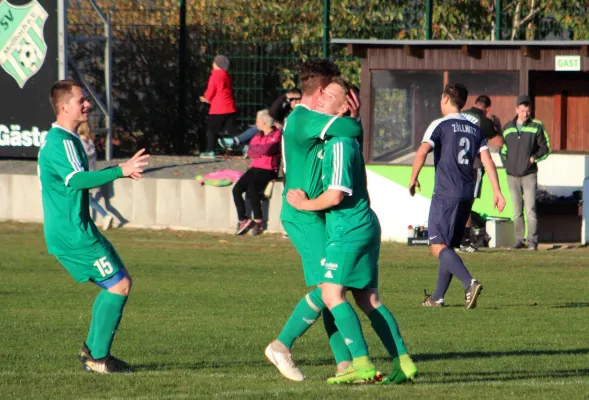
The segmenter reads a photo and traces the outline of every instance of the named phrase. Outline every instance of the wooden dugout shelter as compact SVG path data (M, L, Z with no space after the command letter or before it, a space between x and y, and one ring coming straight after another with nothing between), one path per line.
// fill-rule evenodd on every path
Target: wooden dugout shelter
M492 100L491 113L499 117L502 125L514 117L517 96L528 93L533 100L534 116L543 122L549 135L553 152L589 152L589 41L450 41L428 40L422 41L388 40L334 39L331 43L347 45L349 53L361 58L361 93L362 107L361 114L366 134L364 140L365 158L371 163L408 164L430 121L440 117L439 98L445 84L451 82L464 84L469 90L469 99L465 108L469 108L480 94L487 94Z

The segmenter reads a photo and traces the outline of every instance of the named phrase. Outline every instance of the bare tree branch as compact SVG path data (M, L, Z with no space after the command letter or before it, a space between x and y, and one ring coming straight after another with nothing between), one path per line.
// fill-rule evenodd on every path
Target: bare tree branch
M540 11L540 7L539 7L534 10L530 10L530 13L523 19L518 23L521 25L522 25L532 18Z
M444 30L450 38L452 40L456 40L455 38L449 31L445 26L444 24L439 24L440 28Z
M521 6L522 0L518 0L514 14L513 19L513 25L511 37L511 40L514 40L520 25L519 18L520 20Z

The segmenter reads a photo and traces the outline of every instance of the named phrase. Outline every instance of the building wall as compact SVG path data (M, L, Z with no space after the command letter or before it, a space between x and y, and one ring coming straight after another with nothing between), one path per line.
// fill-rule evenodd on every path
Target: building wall
M571 47L521 46L514 47L488 46L459 46L445 45L440 47L415 45L370 47L366 45L353 45L352 52L362 57L362 81L361 96L363 101L362 118L365 132L369 132L364 139L365 156L368 161L385 162L371 153L373 129L372 113L374 109L374 97L371 89L373 73L381 71L444 72L444 83L450 82L453 73L462 72L476 72L493 73L509 72L519 74L519 89L509 93L490 93L493 104L491 112L497 115L504 124L515 115L515 100L519 94L527 93L536 98L536 117L546 121L547 132L557 150L589 151L589 135L587 129L588 113L584 112L589 104L589 84L582 85L573 83L571 88L565 88L560 84L556 84L547 92L536 82L549 84L557 79L572 79L579 83L588 82L589 60L583 46L571 43ZM556 55L581 55L581 72L572 73L568 72L554 72ZM432 118L420 116L424 108L419 106L424 101L419 98L411 107L419 123ZM482 94L471 82L467 87L472 88L467 107L471 105L476 95ZM537 74L551 72L555 75L550 79L544 79ZM414 132L414 136L422 135L420 127Z

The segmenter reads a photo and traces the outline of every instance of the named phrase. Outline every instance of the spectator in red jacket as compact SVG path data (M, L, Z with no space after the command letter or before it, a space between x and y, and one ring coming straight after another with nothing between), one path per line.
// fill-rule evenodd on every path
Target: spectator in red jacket
M204 96L200 96L200 100L210 104L206 141L206 146L204 150L201 148L200 158L215 159L215 149L216 137L220 135L221 131L225 129L231 134L234 130L236 114L236 109L232 86L232 81L230 75L226 72L230 65L227 56L219 55L214 58L213 67Z
M252 160L250 167L235 185L233 189L233 196L238 215L239 225L236 234L240 235L245 233L252 227L252 235L260 235L263 231L263 219L261 203L264 190L269 182L277 178L277 174L280 164L282 131L273 127L275 122L266 109L257 112L256 125L260 131L251 139L247 155ZM243 193L247 193L254 216L254 220L249 219L246 215L246 208Z

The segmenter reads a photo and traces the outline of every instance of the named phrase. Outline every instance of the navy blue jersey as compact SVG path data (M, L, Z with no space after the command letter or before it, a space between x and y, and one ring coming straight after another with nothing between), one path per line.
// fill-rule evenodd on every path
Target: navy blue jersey
M480 152L488 149L486 140L479 127L468 120L460 114L450 114L431 123L426 132L422 142L428 143L433 147L434 155L434 162L436 170L435 177L434 195L440 198L468 200L473 199L476 181L473 171L473 163Z

